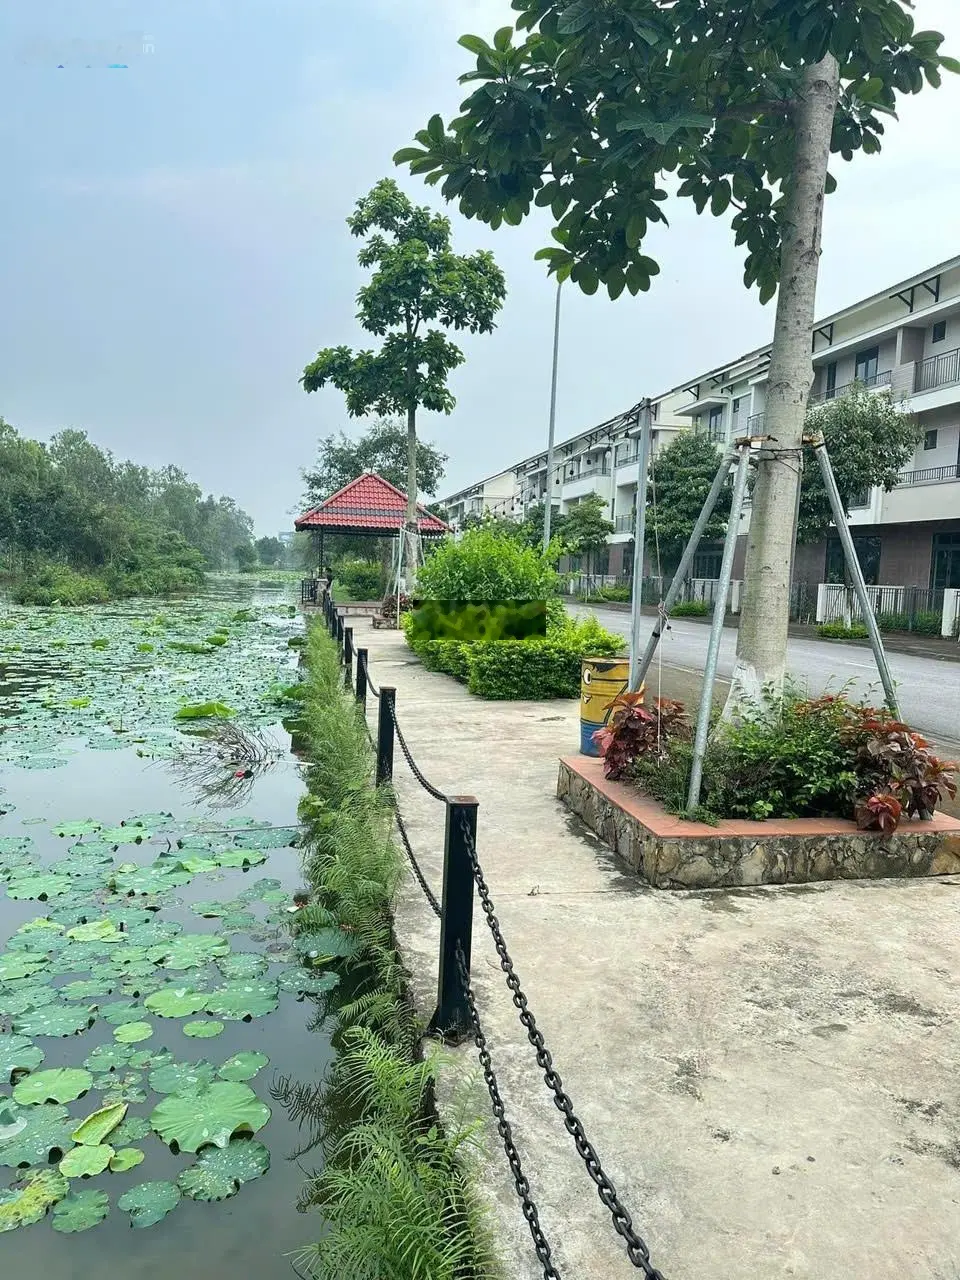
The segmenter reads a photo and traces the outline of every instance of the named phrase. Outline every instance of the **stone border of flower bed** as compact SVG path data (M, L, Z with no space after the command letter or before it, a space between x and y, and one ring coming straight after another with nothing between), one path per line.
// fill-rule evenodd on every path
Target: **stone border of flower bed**
M960 873L960 821L939 813L930 821L905 821L891 837L859 830L854 823L837 819L722 820L715 826L672 817L660 804L627 785L603 778L603 760L577 756L561 758L556 797L614 850L623 863L657 889L697 889L795 883L841 879L909 878Z

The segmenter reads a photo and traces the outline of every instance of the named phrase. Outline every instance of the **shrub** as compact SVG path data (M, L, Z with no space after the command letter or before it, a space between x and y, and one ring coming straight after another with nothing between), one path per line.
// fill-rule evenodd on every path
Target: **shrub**
M397 618L398 598L395 592L384 599L381 609L381 615L384 619L391 620ZM412 608L412 604L409 596L401 594L399 598L399 610L401 617L409 614Z
M639 761L660 763L665 759L674 740L688 740L692 733L682 703L667 699L656 699L652 707L645 706L643 692L624 693L614 700L607 725L593 735L604 759L604 773L607 778L620 779Z
M704 617L710 615L712 611L712 605L704 601L696 600L677 603L671 611L670 617Z
M354 600L369 601L380 599L383 587L383 573L380 565L377 561L360 559L345 558L333 566L335 579L337 583L346 589Z
M105 602L111 598L110 588L103 579L82 574L62 565L46 565L16 585L13 592L15 603L23 605L41 605L46 606L57 604L70 607Z
M578 592L576 598L583 603L596 603L600 604L610 602L629 602L632 598L632 590L630 586L605 586L590 592Z
M911 632L916 634L940 636L942 627L942 617L938 611L928 610L921 610L911 615L907 613L882 613L877 616L878 627L883 632Z
M848 627L844 623L833 622L820 624L816 627L818 634L821 638L843 640L864 639L868 638L868 632L866 627L858 622Z
M417 594L424 599L447 601L503 601L544 600L558 594L560 581L554 569L539 550L524 546L492 529L476 528L465 532L459 541L445 540L418 571Z

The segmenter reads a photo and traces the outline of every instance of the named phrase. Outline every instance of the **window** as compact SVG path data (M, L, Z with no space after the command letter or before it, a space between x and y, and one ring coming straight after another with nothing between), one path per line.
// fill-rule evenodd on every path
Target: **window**
M855 363L855 380L863 383L868 386L873 384L876 380L878 372L879 356L879 347L875 346L857 353Z
M693 565L692 577L698 579L719 579L722 557L722 547L709 548L699 550L694 558Z
M960 532L944 532L933 535L931 585L934 590L953 589L960 588Z
M946 338L946 321L941 321L934 324L932 334L932 343L938 343L942 341Z
M933 450L937 448L938 440L938 431L935 429L925 431L924 436L923 447L925 451Z
M712 441L720 441L724 439L723 422L723 406L715 406L710 409L709 415L707 436Z
M830 399L834 398L836 389L837 365L836 361L832 361L826 366L825 377L825 398Z
M881 542L879 537L865 536L853 537L855 551L867 585L877 585L879 581ZM826 558L826 582L834 584L850 583L840 538L834 535L828 539Z

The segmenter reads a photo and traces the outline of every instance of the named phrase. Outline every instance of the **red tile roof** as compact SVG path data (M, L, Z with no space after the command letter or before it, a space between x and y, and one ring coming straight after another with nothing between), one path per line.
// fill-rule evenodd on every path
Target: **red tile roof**
M376 473L366 473L351 482L320 505L295 519L295 530L300 531L319 528L341 532L368 532L397 533L405 526L407 495ZM448 532L449 527L418 503L418 527L421 534L438 535Z

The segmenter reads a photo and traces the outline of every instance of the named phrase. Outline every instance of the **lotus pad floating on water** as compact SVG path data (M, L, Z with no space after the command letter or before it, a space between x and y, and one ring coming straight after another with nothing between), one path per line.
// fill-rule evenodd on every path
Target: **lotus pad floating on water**
M96 1018L96 1008L61 1004L52 1004L27 1012L14 1020L14 1031L22 1035L38 1036L66 1037L78 1034L88 1029Z
M69 1185L64 1177L55 1169L31 1169L9 1190L0 1190L0 1232L5 1232L40 1221L54 1205L68 1195Z
M96 1226L107 1217L109 1210L109 1196L103 1191L91 1189L80 1189L73 1191L53 1207L52 1224L54 1230L64 1233L82 1232Z
M222 1079L232 1081L245 1081L251 1079L265 1066L269 1063L268 1055L254 1051L242 1051L224 1062L217 1070L217 1075Z
M240 980L230 983L210 994L206 1004L207 1013L233 1020L247 1020L273 1012L278 1006L278 987L276 982L259 980Z
M121 1103L108 1105L93 1112L82 1121L73 1132L72 1137L78 1144L98 1146L124 1121L128 1105Z
M66 1103L77 1099L89 1090L93 1081L89 1071L75 1068L55 1068L30 1074L14 1087L13 1096L16 1102L23 1105L49 1102Z
M255 1133L269 1121L272 1112L246 1084L226 1081L216 1081L211 1084L188 1093L171 1095L158 1104L150 1118L151 1126L168 1145L176 1144L178 1150L195 1152L208 1145L226 1147L233 1135L240 1132Z
M148 1022L135 1021L118 1026L114 1031L114 1039L120 1043L127 1044L139 1043L153 1036L153 1026Z
M138 1166L145 1160L145 1153L136 1147L128 1147L117 1150L109 1162L109 1170L114 1173L121 1173L126 1172Z
M141 1184L125 1193L118 1201L118 1207L130 1214L131 1226L135 1228L147 1228L160 1222L177 1206L181 1198L181 1193L173 1183L162 1181L157 1181Z
M105 1171L110 1161L115 1155L114 1147L104 1144L93 1146L76 1146L64 1155L58 1167L63 1176L73 1179L95 1176Z
M32 1071L44 1061L44 1051L27 1037L20 1035L0 1035L0 1084L8 1083L14 1072L21 1071Z
M165 987L146 998L143 1005L153 1013L164 1018L179 1018L191 1016L203 1009L210 994L195 991L186 987Z
M211 1201L224 1200L236 1194L242 1184L260 1177L269 1169L270 1157L268 1149L256 1140L233 1139L225 1149L206 1147L200 1154L196 1163L182 1172L178 1179L178 1186L184 1194L196 1200Z
M220 1035L225 1029L225 1024L219 1020L210 1019L187 1022L182 1028L183 1034L188 1037L195 1038L214 1038Z
M65 1106L50 1104L26 1107L18 1116L26 1120L26 1126L12 1137L0 1142L0 1165L14 1168L45 1164L57 1159L74 1145L72 1134L77 1122L69 1115Z
M159 1067L151 1073L149 1079L150 1087L156 1092L162 1094L186 1094L193 1090L205 1087L213 1082L215 1070L211 1063L202 1060L194 1063L186 1063L172 1062Z

